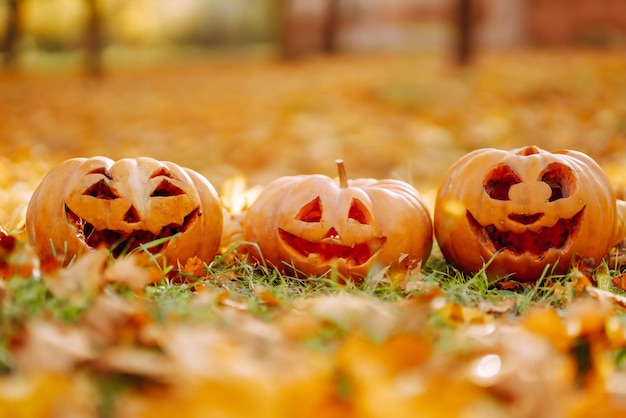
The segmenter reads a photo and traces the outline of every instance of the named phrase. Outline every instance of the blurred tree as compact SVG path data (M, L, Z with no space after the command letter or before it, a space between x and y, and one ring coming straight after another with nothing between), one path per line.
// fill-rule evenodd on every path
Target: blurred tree
M22 8L20 6L21 0L7 0L7 19L5 32L0 44L0 49L4 54L4 59L3 66L7 69L14 67L17 59L17 44L20 37L21 27L20 29L21 13Z
M326 0L322 2L306 2L309 0L277 0L276 22L278 29L278 41L281 59L294 59L304 54L313 52L334 53L337 49L337 39L340 23L340 0Z
M323 24L322 43L322 48L323 52L331 54L336 52L337 48L337 35L340 23L340 14L339 12L340 0L327 0L326 11Z
M473 15L472 0L457 0L455 15L457 32L456 37L456 48L455 55L456 61L459 65L464 66L469 64L473 51Z
M85 45L85 64L86 70L89 75L96 76L101 76L103 71L102 58L102 51L104 47L103 30L103 16L100 9L100 5L98 0L86 0L87 14L84 37Z
M279 58L287 60L295 58L296 54L293 45L290 28L290 8L291 0L277 0L276 11L274 15L276 16L275 26L277 29L277 39L279 50Z
M458 65L463 66L469 65L476 52L476 44L475 40L476 28L489 16L489 2L484 0L455 0L453 13L454 25L456 32L456 44L454 50L454 57ZM496 2L501 0L492 0Z

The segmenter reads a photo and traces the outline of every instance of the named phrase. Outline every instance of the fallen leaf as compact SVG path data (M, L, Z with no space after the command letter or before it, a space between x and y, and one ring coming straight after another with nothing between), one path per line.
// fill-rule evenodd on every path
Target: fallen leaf
M65 298L76 301L83 300L91 297L99 291L103 285L105 281L103 274L109 255L107 249L98 249L89 252L80 257L70 266L66 268L53 270L49 272L42 272L42 280L48 287L53 295L59 298Z
M626 290L626 273L622 273L612 277L611 280L612 284L617 288L622 290Z
M0 410L3 416L14 418L53 417L71 417L94 418L99 416L97 408L97 394L95 388L84 379L79 376L68 376L56 373L39 373L32 374L19 374L1 375L0 380Z
M514 298L507 298L497 302L481 301L479 304L479 309L486 313L499 314L503 314L509 312L514 311L516 307L516 302Z
M277 307L282 305L283 303L275 294L271 289L265 286L261 285L255 285L254 289L254 293L260 300L265 306L272 307Z
M538 335L542 336L552 343L552 344L559 352L567 352L572 346L574 336L569 333L566 323L553 309L542 307L537 307L528 312L522 322L522 326L529 331Z
M114 260L103 270L103 280L110 283L118 283L126 285L133 289L142 289L147 285L156 282L165 278L164 274L157 266L150 262L148 256L143 253L134 253Z
M202 277L205 273L205 264L198 256L193 256L186 260L182 268L182 273L189 276L198 277Z
M138 347L126 346L117 346L106 349L102 352L94 362L94 367L101 372L117 373L136 376L150 379L164 383L171 383L175 382L180 372L168 357L157 351Z
M95 358L96 353L86 333L70 324L65 324L47 320L34 320L26 325L22 344L15 349L13 353L17 369L26 373L39 373L43 372L56 373L70 373L79 365Z
M105 293L98 294L89 307L83 314L79 322L80 326L97 347L106 347L121 342L129 342L121 335L125 333L130 333L134 336L140 335L141 328L146 325L146 321L136 319L148 316L137 304L128 300L124 300L117 296Z

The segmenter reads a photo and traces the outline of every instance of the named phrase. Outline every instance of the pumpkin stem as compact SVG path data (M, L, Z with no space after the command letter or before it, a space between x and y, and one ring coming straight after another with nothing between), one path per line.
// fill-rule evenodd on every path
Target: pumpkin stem
M535 146L533 145L522 148L517 154L517 155L524 156L534 155L539 153L539 149Z
M348 180L346 170L342 159L337 159L336 162L338 169L340 187L343 188L347 188L348 186Z

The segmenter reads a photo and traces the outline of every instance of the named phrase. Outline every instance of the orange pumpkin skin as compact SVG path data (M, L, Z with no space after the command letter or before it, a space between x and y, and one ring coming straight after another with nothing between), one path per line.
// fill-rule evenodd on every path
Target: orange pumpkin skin
M263 259L283 271L301 273L310 276L320 276L335 268L343 278L359 281L369 273L388 266L391 272L407 270L415 267L429 256L433 243L432 222L429 213L419 193L407 183L396 180L359 179L350 181L344 178L338 182L326 176L317 174L282 177L267 185L248 210L243 222L244 240L258 244L258 249L251 245L246 246L246 251L259 260Z
M29 239L42 261L63 257L64 263L96 247L105 246L119 252L137 247L160 238L175 236L150 251L164 255L170 265L184 264L187 259L196 256L206 262L211 262L217 251L222 231L222 211L218 196L212 185L198 173L170 162L164 162L145 157L121 159L117 162L107 158L99 157L70 159L55 167L47 174L34 192L27 209L26 226Z
M535 281L540 278L545 268L549 265L547 273L563 274L567 272L572 262L589 267L597 266L608 250L620 240L617 229L618 216L614 191L605 173L595 161L581 152L566 150L552 153L533 146L508 151L490 148L476 150L464 156L453 165L446 174L436 197L434 219L435 236L445 258L462 271L474 274L486 266L489 277L509 276L518 281Z

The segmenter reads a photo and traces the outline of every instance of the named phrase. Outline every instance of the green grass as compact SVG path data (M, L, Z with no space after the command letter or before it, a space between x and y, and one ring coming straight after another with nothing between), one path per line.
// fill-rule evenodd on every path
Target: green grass
M342 293L374 299L384 302L395 302L416 296L433 289L441 291L447 301L467 307L480 307L486 303L493 307L507 300L512 305L505 313L513 316L522 315L535 305L563 308L576 296L576 271L563 276L547 275L533 284L524 284L503 280L490 280L482 271L472 275L464 274L448 264L440 257L432 258L423 268L421 274L422 285L415 288L404 288L391 283L376 281L367 278L360 284L349 282L341 283L330 274L324 277L303 279L284 274L275 269L250 263L245 259L239 259L229 253L218 256L207 268L204 277L189 277L182 283L165 280L146 287L140 293L118 284L107 285L105 291L130 300L140 299L149 305L152 314L157 322L163 322L173 317L185 319L191 317L197 320L210 319L221 297L242 304L249 312L260 317L269 316L274 307L267 303L268 297L276 301L275 305L288 304L299 298L303 298ZM44 282L35 277L25 278L16 278L6 281L6 296L1 306L0 322L4 335L11 334L12 330L31 318L46 316L70 323L78 321L91 302L88 297L70 300L53 297ZM197 305L191 303L202 291L216 295L212 303ZM609 275L600 276L602 287L611 286Z

